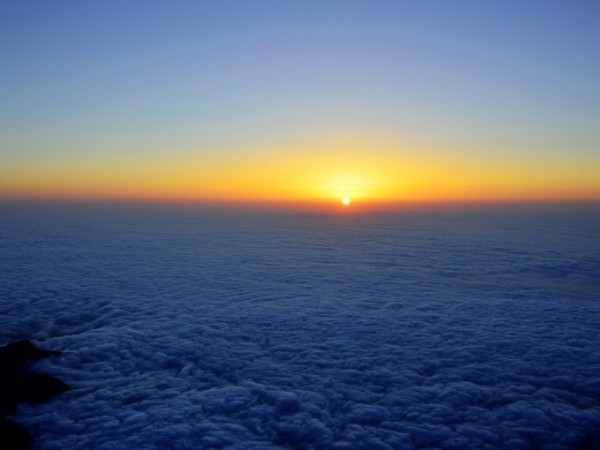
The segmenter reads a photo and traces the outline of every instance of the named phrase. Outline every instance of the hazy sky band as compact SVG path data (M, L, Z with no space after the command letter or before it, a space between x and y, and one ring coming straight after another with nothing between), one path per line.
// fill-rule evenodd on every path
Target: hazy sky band
M39 2L0 4L0 50L3 63L0 78L0 196L47 196L299 199L344 196L331 184L352 185L358 197L435 199L452 198L600 198L600 126L600 62L597 57L599 6L596 2L334 2Z

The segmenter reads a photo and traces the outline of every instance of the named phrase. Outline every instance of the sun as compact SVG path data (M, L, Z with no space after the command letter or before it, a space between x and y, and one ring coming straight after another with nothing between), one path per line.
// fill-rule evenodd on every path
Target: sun
M351 199L347 197L344 197L342 200L342 204L345 206L347 206L351 204Z

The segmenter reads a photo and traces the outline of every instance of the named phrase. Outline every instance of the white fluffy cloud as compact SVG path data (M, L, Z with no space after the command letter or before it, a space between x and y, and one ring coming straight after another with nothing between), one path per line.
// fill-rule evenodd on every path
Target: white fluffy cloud
M587 439L600 440L600 339L599 335L600 243L597 238L598 216L510 215L407 213L397 215L347 216L213 213L179 210L30 212L7 209L0 219L0 344L21 338L37 339L40 347L65 350L63 356L42 362L37 366L61 378L74 389L41 406L20 405L14 420L32 430L40 449L193 448L264 449L273 448L389 449L402 448L571 448Z

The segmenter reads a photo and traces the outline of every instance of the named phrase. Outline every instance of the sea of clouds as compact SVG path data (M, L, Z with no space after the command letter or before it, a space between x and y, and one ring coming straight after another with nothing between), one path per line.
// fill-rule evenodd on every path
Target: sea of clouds
M35 367L60 378L73 388L45 405L20 405L13 420L33 432L36 449L272 449L276 448L359 449L439 448L570 449L600 444L600 216L597 212L452 212L408 212L392 214L234 212L198 208L152 207L3 205L0 217L0 345L23 338L32 339L38 347L64 351L62 356L42 361Z

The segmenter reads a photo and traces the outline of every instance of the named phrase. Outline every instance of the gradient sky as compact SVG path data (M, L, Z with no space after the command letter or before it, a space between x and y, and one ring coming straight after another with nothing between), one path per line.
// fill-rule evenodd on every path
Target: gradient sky
M267 200L357 199L391 201L533 199L600 199L600 2L596 1L159 1L6 1L0 3L0 198L35 197Z

